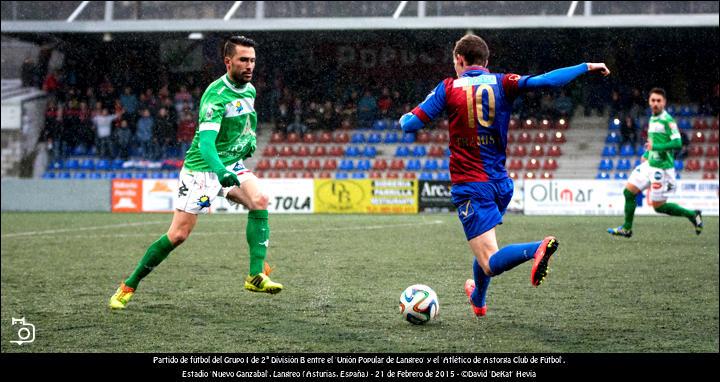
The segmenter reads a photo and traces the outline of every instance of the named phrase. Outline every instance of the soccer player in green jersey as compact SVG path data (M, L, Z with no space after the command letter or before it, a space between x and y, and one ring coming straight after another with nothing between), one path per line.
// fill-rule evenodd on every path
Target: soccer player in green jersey
M660 88L654 88L650 90L649 103L653 114L649 120L648 137L641 164L634 169L624 189L625 203L624 211L625 217L624 224L616 228L610 228L606 231L612 235L630 238L632 234L632 227L636 203L636 194L650 187L648 202L657 212L669 215L686 217L694 226L697 236L702 232L703 226L701 211L697 210L693 211L684 208L675 203L666 203L668 195L674 191L676 187L673 151L682 147L681 137L677 125L671 115L665 111L666 99L666 92Z
M232 202L241 204L249 209L246 237L249 247L250 262L249 273L244 282L245 290L276 294L283 289L282 285L271 280L267 275L270 269L265 262L270 233L267 208L269 198L261 192L256 176L244 166L243 160L251 156L256 149L256 133L257 118L254 104L256 92L251 82L256 59L254 41L243 36L234 36L226 41L223 52L227 73L209 85L202 96L199 109L199 126L180 172L173 219L168 232L152 243L132 274L122 283L110 300L109 306L114 309L124 309L141 281L168 256L170 252L186 240L195 226L200 213L207 213L213 200L218 196L222 195Z

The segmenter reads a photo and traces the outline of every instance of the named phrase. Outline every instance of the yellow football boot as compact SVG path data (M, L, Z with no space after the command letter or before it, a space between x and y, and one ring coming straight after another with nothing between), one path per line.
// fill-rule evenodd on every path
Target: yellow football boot
M274 282L264 273L260 273L254 276L248 275L245 280L244 287L249 291L266 293L275 294L281 292L283 288L282 284Z
M112 297L109 302L109 307L112 309L125 309L127 304L134 294L135 290L136 289L126 286L124 282L123 282Z

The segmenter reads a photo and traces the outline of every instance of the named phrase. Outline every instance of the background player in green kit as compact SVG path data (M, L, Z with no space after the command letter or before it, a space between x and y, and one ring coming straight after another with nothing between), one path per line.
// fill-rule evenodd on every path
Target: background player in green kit
M253 292L278 293L284 286L269 279L265 261L270 232L268 222L268 197L261 192L256 176L244 166L243 160L251 156L256 148L256 133L257 117L254 107L256 91L250 83L255 65L255 42L243 36L235 36L226 41L223 51L227 73L209 85L202 97L199 109L199 126L180 172L173 219L169 230L150 246L132 274L122 283L110 300L109 306L114 309L124 309L133 295L140 281L167 257L171 251L186 240L197 222L198 214L207 213L213 200L220 194L232 202L242 204L249 209L246 237L249 246L250 258L249 274L245 279L244 288Z
M703 224L700 210L691 211L673 203L667 203L668 194L674 192L676 183L675 179L674 158L673 152L682 146L681 137L677 125L671 115L665 111L666 99L665 90L658 88L654 88L650 91L649 102L653 114L649 120L648 135L648 141L645 145L645 152L643 156L643 162L634 169L623 192L625 197L625 223L617 228L609 228L608 233L616 236L631 237L637 194L650 187L648 202L657 212L673 216L682 216L688 218L694 226L697 236L702 232Z

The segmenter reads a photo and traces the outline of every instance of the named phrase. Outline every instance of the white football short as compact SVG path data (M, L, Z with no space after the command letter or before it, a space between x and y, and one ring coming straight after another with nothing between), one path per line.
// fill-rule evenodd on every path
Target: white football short
M223 188L219 182L216 174L212 172L193 171L183 167L179 175L177 195L174 202L175 209L193 214L208 213L210 209L210 206L217 196L221 196L225 197L234 186ZM246 181L257 178L250 170L245 167L241 159L236 162L226 167L226 169L235 173L238 177L241 184Z
M649 200L656 202L667 200L670 194L674 193L676 186L676 174L674 168L663 169L659 168L651 167L648 161L644 161L633 170L627 182L632 184L642 192L649 187L648 196Z

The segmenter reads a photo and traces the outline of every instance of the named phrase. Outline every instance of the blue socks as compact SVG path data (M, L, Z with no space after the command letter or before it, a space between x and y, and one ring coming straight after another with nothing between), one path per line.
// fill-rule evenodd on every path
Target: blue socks
M490 257L489 265L494 277L499 275L506 271L511 269L524 262L534 258L535 253L542 241L535 242L518 244L512 244L504 247ZM471 300L476 307L482 307L486 305L486 293L492 276L487 276L475 258L473 264L473 274L476 287L471 296Z

